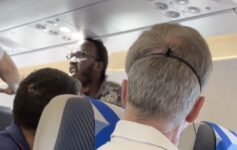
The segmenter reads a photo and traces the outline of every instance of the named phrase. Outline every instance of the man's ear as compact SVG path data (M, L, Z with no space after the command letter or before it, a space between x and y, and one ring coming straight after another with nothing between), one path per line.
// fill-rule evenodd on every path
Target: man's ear
M186 117L186 121L190 123L191 122L192 122L197 118L202 107L204 103L205 99L205 97L204 96L200 96L194 105L191 111Z
M121 101L123 106L125 107L127 102L127 91L128 93L127 88L127 81L128 83L127 79L124 79L122 82L121 96Z

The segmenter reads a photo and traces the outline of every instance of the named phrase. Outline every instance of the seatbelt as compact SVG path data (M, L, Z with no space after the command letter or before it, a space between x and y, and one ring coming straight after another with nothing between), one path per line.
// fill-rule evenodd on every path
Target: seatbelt
M95 146L96 150L98 148L104 144L111 139L110 138L110 137L115 128L116 124L120 119L114 111L108 106L104 103L97 99L96 99L89 97L90 102L94 105L101 114L109 124L104 128L96 135Z

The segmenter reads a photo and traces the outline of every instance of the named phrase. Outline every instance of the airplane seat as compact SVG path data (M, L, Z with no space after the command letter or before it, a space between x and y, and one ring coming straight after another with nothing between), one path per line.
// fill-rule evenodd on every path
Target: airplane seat
M188 125L186 129L183 132L180 139L179 145L179 149L184 150L215 150L215 146L216 144L215 139L214 132L210 126L209 126L205 123L193 123L189 125Z
M106 111L105 113L109 114L106 107L101 107L98 105L105 105L103 102L85 97L78 96L74 95L70 95L66 94L68 95L63 95L53 98L45 108L41 116L37 129L34 143L33 150L70 150L93 150L98 147L98 138L106 138L113 132L109 130L114 128L109 125L109 121L105 118L101 112L100 108ZM121 110L115 106L111 106L112 109L118 117L121 115ZM116 123L111 125L114 127ZM106 139L107 142L109 139Z
M0 131L4 130L9 124L10 126L10 124L12 120L12 112L10 108L2 106L0 106Z
M237 135L233 132L226 129L221 126L214 123L208 122L201 122L199 123L193 123L189 125L188 126L183 132L180 139L178 147L182 150L217 150L215 149L222 150L228 150L237 149Z

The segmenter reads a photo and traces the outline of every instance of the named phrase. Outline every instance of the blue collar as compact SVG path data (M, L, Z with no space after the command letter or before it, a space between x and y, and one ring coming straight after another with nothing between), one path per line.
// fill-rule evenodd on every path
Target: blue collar
M29 146L20 128L13 122L10 124L11 125L7 127L6 130L14 141L18 146L20 150L30 150Z

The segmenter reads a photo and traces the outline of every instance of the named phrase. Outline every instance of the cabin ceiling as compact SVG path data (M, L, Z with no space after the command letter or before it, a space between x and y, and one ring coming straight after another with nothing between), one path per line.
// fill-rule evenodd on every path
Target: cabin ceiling
M213 36L222 34L237 33L237 28L233 28L237 21L236 9L237 5L236 0L0 0L0 45L6 49L10 55L18 55L35 51L57 47L62 47L68 49L75 43L86 35L103 38L105 41L107 37L110 37L119 34L142 30L156 23L169 22L174 21L193 27L200 31L205 36Z

